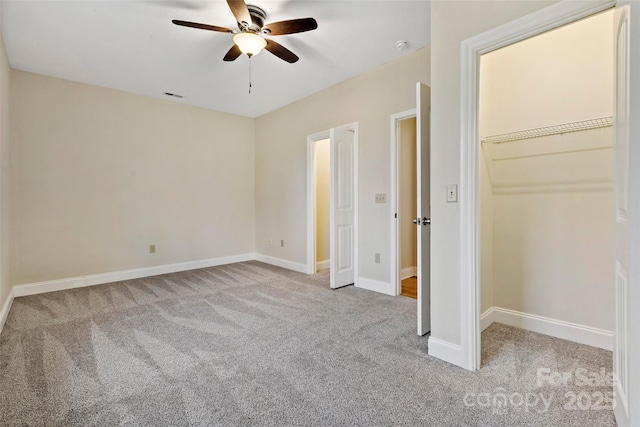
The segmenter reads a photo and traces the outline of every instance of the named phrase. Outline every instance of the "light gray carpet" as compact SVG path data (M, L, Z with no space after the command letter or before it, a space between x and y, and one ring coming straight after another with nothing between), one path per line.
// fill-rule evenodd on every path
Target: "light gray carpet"
M597 393L611 392L611 386L536 386L536 369L547 368L552 372L573 372L582 367L588 372L611 371L611 353L497 324L483 332L483 369L472 373L427 356L427 338L415 336L415 301L404 297L390 297L350 287L332 291L328 287L328 274L308 276L255 262L249 262L15 299L0 341L0 425L123 425L127 426L204 425L270 426L397 425L521 425L600 426L615 425L611 409L565 409L566 393L589 393L589 399L597 400ZM533 393L555 394L546 413L542 402L525 409L517 394L533 402ZM503 405L492 397L503 392L511 398Z

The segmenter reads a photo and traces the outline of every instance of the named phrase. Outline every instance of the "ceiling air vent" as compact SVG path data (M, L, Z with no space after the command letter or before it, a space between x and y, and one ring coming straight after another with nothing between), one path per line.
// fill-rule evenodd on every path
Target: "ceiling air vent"
M182 95L172 93L168 92L164 92L164 95L181 99L185 97Z

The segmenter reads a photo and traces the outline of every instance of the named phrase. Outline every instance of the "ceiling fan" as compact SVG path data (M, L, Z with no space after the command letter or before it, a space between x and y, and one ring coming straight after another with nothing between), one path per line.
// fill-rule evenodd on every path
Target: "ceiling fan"
M260 52L263 48L287 62L294 63L300 58L288 49L273 40L264 38L264 36L274 36L304 32L316 29L318 25L314 18L305 18L288 20L265 24L267 16L264 10L256 6L246 4L244 0L227 0L228 5L237 21L238 30L217 26L178 20L171 21L177 25L219 32L234 34L233 40L234 44L224 57L223 61L234 61L243 53L250 57Z

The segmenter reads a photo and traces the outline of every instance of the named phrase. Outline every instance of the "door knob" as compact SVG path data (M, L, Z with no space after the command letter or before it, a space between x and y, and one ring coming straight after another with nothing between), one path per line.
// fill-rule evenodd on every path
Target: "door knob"
M417 225L421 225L421 219L419 218L414 218L412 221L413 223Z
M431 219L429 218L424 217L422 220L422 225L430 225L431 223Z

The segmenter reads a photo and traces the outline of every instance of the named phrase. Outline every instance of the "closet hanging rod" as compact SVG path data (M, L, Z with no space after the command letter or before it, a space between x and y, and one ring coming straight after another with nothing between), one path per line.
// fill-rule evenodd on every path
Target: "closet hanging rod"
M585 120L542 127L512 132L489 136L481 139L481 143L501 144L507 142L534 138L580 131L609 127L613 125L612 116L598 118Z

